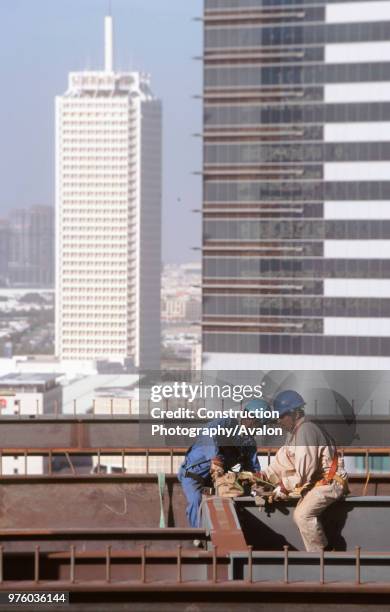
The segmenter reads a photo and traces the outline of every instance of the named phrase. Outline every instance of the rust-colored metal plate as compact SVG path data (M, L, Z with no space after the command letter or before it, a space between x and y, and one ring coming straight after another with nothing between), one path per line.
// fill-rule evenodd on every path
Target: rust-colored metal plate
M79 482L69 479L63 482L37 482L33 485L22 481L0 485L0 530L11 529L38 529L42 530L76 528L85 530L96 529L145 527L158 528L160 519L160 508L157 482L111 482L102 478L89 482ZM185 501L178 483L168 482L166 486L163 506L167 526L176 527L187 527L185 515Z

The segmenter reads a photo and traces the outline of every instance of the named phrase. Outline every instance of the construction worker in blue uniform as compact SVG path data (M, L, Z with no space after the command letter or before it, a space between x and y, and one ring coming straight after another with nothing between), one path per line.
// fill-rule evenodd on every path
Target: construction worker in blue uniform
M201 503L203 487L212 487L213 480L226 472L239 465L241 471L260 472L260 467L257 455L257 447L255 439L248 435L229 438L217 436L201 435L186 453L184 461L179 470L178 476L188 503L186 510L187 518L191 527L199 527L199 510ZM209 429L220 426L226 428L234 427L240 423L236 418L223 418L214 420L203 426ZM245 406L245 410L269 410L269 406L264 399L253 399ZM248 425L243 419L242 424Z

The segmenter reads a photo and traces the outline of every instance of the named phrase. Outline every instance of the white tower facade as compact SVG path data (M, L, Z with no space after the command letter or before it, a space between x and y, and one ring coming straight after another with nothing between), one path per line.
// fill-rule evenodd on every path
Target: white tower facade
M132 360L136 368L160 368L160 314L162 117L160 101L153 97L148 76L137 72L115 72L113 58L113 26L111 17L105 17L105 71L70 73L68 88L65 94L56 99L56 355L65 360Z

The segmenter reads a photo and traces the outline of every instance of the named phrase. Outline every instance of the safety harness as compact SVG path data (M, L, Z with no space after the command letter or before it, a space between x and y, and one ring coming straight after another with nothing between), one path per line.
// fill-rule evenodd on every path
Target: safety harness
M314 487L327 485L335 481L342 485L344 488L345 492L349 492L348 486L348 482L347 478L344 478L337 473L339 456L337 451L336 451L333 458L330 468L327 474L321 479L317 481L314 485Z
M305 485L302 487L296 487L295 490L300 492L309 490L313 487L328 485L335 481L342 485L344 489L344 493L349 494L348 479L337 474L339 455L336 449L335 451L331 465L327 473L320 479L313 484L309 485ZM293 434L292 439L296 438L297 432L304 423L306 421L302 420L295 428Z
M315 484L315 486L321 486L329 484L334 480L336 480L337 482L336 476L338 476L336 473L338 466L338 454L336 450L331 465L328 472L322 479L318 480ZM341 479L340 475L339 478Z

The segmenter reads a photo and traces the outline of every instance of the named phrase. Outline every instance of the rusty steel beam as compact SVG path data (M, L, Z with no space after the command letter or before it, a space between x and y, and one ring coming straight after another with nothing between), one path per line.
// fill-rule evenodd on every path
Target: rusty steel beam
M117 446L113 447L107 446L91 447L77 446L44 446L38 447L30 444L25 446L1 446L1 454L5 456L17 454L23 454L26 452L30 455L39 455L48 456L50 453L54 455L67 453L81 455L85 454L88 455L95 454L99 451L104 454L111 455L120 455L124 452L128 456L143 456L147 454L154 456L162 455L167 456L173 455L178 456L184 455L188 449L187 447L168 446L158 447L136 446L137 447L125 446L121 447ZM390 446L374 447L351 446L337 448L341 454L347 456L390 456ZM271 458L277 451L279 447L258 447L258 456Z
M14 486L20 485L59 485L63 487L62 501L66 504L67 486L74 485L78 486L95 484L96 497L108 490L108 485L139 485L148 486L150 491L150 486L156 487L156 475L135 474L107 475L75 475L59 475L29 476L19 475L3 477L0 481L2 487L10 485ZM349 488L352 495L357 496L379 496L390 495L390 477L371 478L368 482L365 477L351 475L349 479ZM168 474L165 479L171 490L170 496L172 505L176 512L181 517L180 522L184 521L184 507L185 503L175 474ZM146 516L150 515L150 509L146 509ZM156 498L153 503L158 503Z
M84 546L87 539L112 541L116 538L123 539L123 534L131 539L144 541L157 535L168 540L187 539L199 534L199 530L183 529L172 529L163 534L163 530L151 528L113 529L80 528L66 529L1 529L0 538L6 544L8 539L27 541L38 539L38 543L30 554L21 548L18 555L4 551L4 544L0 550L2 572L0 588L7 590L31 590L32 583L46 589L67 590L74 592L106 592L111 595L117 592L142 593L165 592L171 597L176 593L218 593L226 600L233 594L262 592L272 595L283 593L316 593L355 594L368 593L377 594L390 592L390 582L363 581L362 572L367 563L370 568L376 563L385 571L390 567L390 554L361 553L359 548L355 553L301 553L255 552L245 542L233 501L225 498L207 497L202 502L203 522L210 531L211 547L209 552L183 550L181 545L176 546L176 551L151 551L144 545L138 550L116 551L110 544L103 550L85 551ZM58 538L69 541L82 540L83 551L77 550L77 543L71 545L69 551L42 551L42 545L47 537L55 543ZM344 580L327 580L326 567L333 568L336 562L342 571L346 568L355 572L356 579L355 584ZM316 580L312 575L303 581L289 582L289 562L291 570L306 564L315 570ZM280 572L284 580L278 581L273 577L264 579L258 565L270 567L276 564L275 577ZM235 561L247 568L243 580L231 573ZM31 575L35 577L32 582L28 579Z
M27 448L32 449L64 448L69 449L109 449L152 448L161 446L159 439L151 434L151 425L157 420L135 416L106 415L102 416L98 415L87 414L78 416L60 415L56 417L46 415L16 416L1 416L0 441L0 448L15 449ZM358 417L355 422L361 431L360 438L368 442L359 446L360 454L366 454L367 448L376 453L381 450L383 454L389 454L387 443L390 417L372 417ZM342 420L330 416L325 422L330 426L342 426ZM277 449L271 446L263 449L264 454L273 454ZM199 421L195 419L188 423L192 426L204 424L204 421ZM169 425L186 424L184 420L179 421L171 420ZM349 454L348 447L344 449L345 454Z
M31 474L14 474L0 476L0 483L2 486L7 485L30 484L28 485L39 484L83 484L81 483L91 484L96 483L97 487L101 484L133 484L140 483L157 485L157 473L151 473L146 474L142 473L104 474L106 473L95 474L87 473L72 473ZM177 475L174 473L169 474L165 474L165 479L170 483L178 483Z
M246 581L222 580L215 582L211 580L181 582L166 580L157 580L153 583L139 580L125 580L118 582L108 582L104 580L81 580L75 581L63 579L61 580L41 580L37 582L31 580L3 581L0 585L0 591L16 591L20 592L43 591L64 591L72 593L122 593L126 594L141 593L148 593L169 594L175 599L175 594L183 593L190 594L210 593L220 594L223 601L229 601L233 594L239 594L244 597L248 597L248 593L289 594L317 595L332 594L354 594L359 596L363 594L375 595L380 594L390 595L390 583L386 582L359 584L352 582L342 582L322 584L320 581L311 583L307 582L296 582L287 584L282 581L262 581L250 583ZM130 597L124 601L134 601ZM376 602L371 600L371 604Z
M145 429L138 419L130 417L81 418L61 417L54 419L44 416L28 418L2 418L0 430L0 448L27 448L32 449L36 448L45 449L56 447L71 449L95 449L105 447L110 447L114 449L130 447L136 448L145 446L145 442L141 443L143 433ZM153 440L151 440L150 446L153 446Z
M157 472L123 473L106 473L102 471L98 473L92 473L92 463L79 465L71 458L69 464L65 462L59 471L55 471L52 464L46 463L43 474L4 474L0 476L0 481L3 487L14 485L58 485L67 486L79 484L93 485L95 483L97 496L100 487L106 487L110 485L131 485L144 484L157 490ZM373 472L349 473L349 484L351 493L355 495L369 495L374 496L390 494L390 473ZM175 493L175 499L173 503L182 505L181 489L178 483L176 472L171 471L165 474L166 483L170 491ZM104 456L101 455L101 461L104 465ZM145 468L150 469L148 463ZM170 470L173 467L171 463Z
M157 489L157 473L145 473L95 474L78 472L77 468L73 473L69 467L68 473L56 472L35 475L31 474L5 475L0 477L2 487L22 485L59 485L64 488L63 497L66 504L66 487L73 485L95 485L96 495L110 485L143 485ZM367 474L349 474L349 486L351 494L362 496L373 496L390 495L390 474L374 473ZM166 473L165 477L167 485L171 492L173 505L182 507L184 503L176 473Z
M273 593L390 593L390 582L382 580L364 580L363 573L367 567L371 576L376 567L382 568L382 576L390 564L390 554L366 553L362 554L359 549L354 553L286 553L271 552L253 553L249 546L245 551L222 556L213 552L185 550L179 545L175 551L148 551L145 546L136 551L112 551L110 546L91 552L77 550L77 546L71 546L69 550L56 553L41 552L38 546L33 553L1 553L1 572L0 590L29 591L34 584L40 589L63 590L74 592L106 592L111 594L125 590L131 592L154 592L159 589L164 592L188 591L193 593L229 591L229 596L243 591ZM310 576L297 580L291 579L289 571L295 567L301 575L305 575L306 567L311 568ZM265 577L260 570L265 566L273 577ZM332 570L332 578L327 577L327 570ZM239 567L247 569L243 577ZM345 571L351 578L343 579Z
M161 513L157 478L147 480L125 481L93 477L77 481L73 475L62 481L51 480L50 476L45 480L39 479L33 480L21 476L19 480L1 479L0 496L0 531L6 531L10 529L20 531L29 529L41 531L82 530L85 534L85 541L94 539L88 537L88 532L95 529L104 531L108 527L124 531L141 527L147 530L159 527ZM167 526L183 529L187 527L185 512L186 500L176 479L168 479L165 486L162 507ZM112 537L120 548L128 546L119 536ZM62 549L60 541L56 550Z
M125 447L121 448L117 447L94 447L89 448L85 447L81 448L75 447L29 447L1 447L1 455L6 456L11 456L17 454L22 455L27 454L33 456L39 455L44 456L69 454L82 455L94 455L98 452L105 455L119 456L123 453L127 456L145 456L148 454L151 456L183 456L188 449L184 447L171 447L167 446L163 447ZM390 455L390 448L386 450ZM364 455L365 451L358 454ZM260 449L259 454L263 454Z
M176 550L147 550L147 561L151 561L155 559L162 560L171 563L172 561L195 562L193 563L202 562L208 563L214 558L210 551L199 549L183 549L180 551L180 545L178 545ZM121 560L142 560L143 550L139 548L135 550L110 550L110 561ZM76 550L76 559L81 560L92 560L96 559L102 561L107 559L107 547L104 549L99 549L91 551ZM48 559L71 560L71 552L66 550L58 552L49 552L43 553ZM226 555L218 555L218 563L226 563ZM9 554L9 558L16 556L15 553L5 553L4 558ZM194 530L198 532L203 530Z
M68 528L64 529L0 529L0 541L7 541L50 540L88 539L101 540L117 539L132 540L138 539L145 540L170 540L175 539L180 540L207 539L207 532L201 528L145 528L139 527L127 529L105 527L100 529L93 528L85 529Z
M26 591L32 583L58 590L69 590L66 585L72 585L72 589L94 592L107 586L108 593L126 588L132 592L142 590L153 591L157 588L169 591L176 585L179 589L191 590L195 593L220 589L241 593L243 585L253 592L262 591L272 593L286 592L387 593L390 589L390 581L364 579L364 573L367 569L372 578L377 568L383 577L390 566L390 555L386 553L362 553L358 547L354 553L344 553L269 552L253 553L249 546L242 552L234 552L229 555L216 555L214 549L210 552L185 550L179 545L175 551L150 551L144 546L136 551L114 552L109 545L104 549L91 552L77 550L77 546L71 546L69 550L56 553L41 552L38 546L33 553L1 553L1 588L5 590L7 586ZM289 572L295 569L304 579L293 580ZM261 572L264 567L268 570L268 577ZM306 569L310 567L310 575L306 576ZM347 580L342 577L346 575L351 577ZM329 579L328 570L333 574Z
M35 446L31 444L24 446L20 444L17 446L0 446L0 455L4 456L21 455L27 454L33 456L40 455L42 456L70 454L83 455L96 455L98 452L105 455L120 455L124 453L127 456L181 456L185 454L188 449L187 447L173 447L168 445L163 447L131 446L109 446L105 445L101 446L88 447L75 445L71 446L53 446L52 444L47 446ZM362 457L367 458L381 456L390 456L390 446L382 447L352 447L338 447L340 454L352 457ZM268 457L270 461L272 457L277 451L278 447L267 448L259 447L257 453L259 457Z
M213 554L198 550L187 550L180 544L173 550L153 551L144 545L134 550L117 551L110 544L104 548L91 551L80 550L80 544L71 545L67 551L53 552L41 551L41 546L36 546L33 551L7 552L2 554L3 579L7 581L14 580L16 585L21 580L28 580L34 577L34 581L41 584L51 578L53 588L60 581L68 579L73 583L88 581L104 581L114 583L126 581L154 582L163 580L192 581L203 581L207 579L208 568L213 566L215 560ZM222 571L218 575L227 579L229 558L219 556L217 562Z
M73 471L68 467L68 471L62 470L58 472L53 472L41 474L4 474L0 476L0 481L2 485L7 484L28 483L32 484L37 483L55 483L80 482L91 483L95 482L116 483L150 483L157 482L157 472L111 473L99 472L101 473L81 472ZM384 487L390 484L390 472L369 472L368 474L364 473L350 473L348 476L349 484L353 486ZM176 472L169 472L164 474L167 481L179 482L177 476Z
M228 554L231 550L240 551L246 550L247 546L244 535L235 510L233 501L231 499L218 497L203 498L201 510L201 524L206 528L209 533L214 554Z

